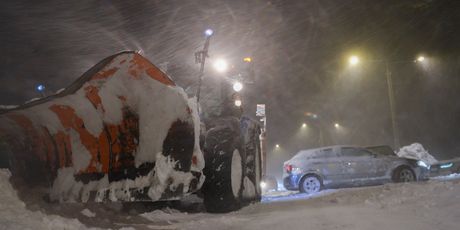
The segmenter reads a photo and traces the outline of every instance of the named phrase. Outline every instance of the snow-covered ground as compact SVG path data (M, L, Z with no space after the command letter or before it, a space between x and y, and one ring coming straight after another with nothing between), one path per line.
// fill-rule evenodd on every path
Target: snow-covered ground
M0 173L0 229L86 229L90 227L108 229L189 229L199 230L214 229L349 229L371 229L375 230L386 229L415 229L419 230L430 229L458 229L460 217L460 175L452 175L448 177L442 177L426 182L403 184L390 184L372 187L328 190L312 196L286 191L273 192L265 195L262 203L251 205L239 211L227 214L211 214L200 212L192 208L190 212L180 211L170 207L155 207L143 204L134 204L127 206L123 206L119 203L110 203L106 204L94 203L85 204L77 203L51 204L33 197L33 193L23 197L25 203L21 201L9 182L9 172L3 169ZM200 199L196 198L186 200L192 204Z

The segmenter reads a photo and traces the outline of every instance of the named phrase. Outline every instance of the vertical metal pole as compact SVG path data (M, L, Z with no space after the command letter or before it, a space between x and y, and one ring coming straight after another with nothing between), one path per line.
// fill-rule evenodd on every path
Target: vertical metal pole
M199 112L199 105L201 89L202 81L204 73L204 71L205 61L208 56L208 50L211 36L207 36L204 46L202 51L200 51L200 64L201 62L200 70L198 78L198 86L196 95L197 97L197 104L198 114Z
M388 92L391 120L392 124L393 138L393 143L395 150L399 149L400 147L399 139L399 135L396 118L395 115L395 106L394 93L392 79L391 72L390 72L388 63L385 59L386 76Z
M323 147L324 145L324 141L323 132L321 127L319 127L319 141L320 147Z

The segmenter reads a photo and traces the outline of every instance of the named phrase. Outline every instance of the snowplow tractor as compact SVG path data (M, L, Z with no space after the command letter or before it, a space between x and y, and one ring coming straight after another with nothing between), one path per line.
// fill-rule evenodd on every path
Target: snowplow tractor
M189 101L183 90L179 87L164 73L142 56L134 52L123 52L104 59L88 71L69 87L54 95L39 99L12 109L0 111L0 139L3 155L7 154L8 164L14 178L21 178L29 185L50 186L49 199L59 201L152 201L174 199L199 190L204 182L203 168L205 161L199 146L200 123L195 105Z

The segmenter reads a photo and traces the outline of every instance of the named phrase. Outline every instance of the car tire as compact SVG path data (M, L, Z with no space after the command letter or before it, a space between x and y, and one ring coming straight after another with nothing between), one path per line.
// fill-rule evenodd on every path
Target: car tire
M410 167L406 166L400 166L393 171L392 176L392 181L396 183L400 183L411 182L416 181L416 176L414 172Z
M203 172L206 178L202 188L204 206L208 212L217 213L223 213L236 210L241 207L242 193L244 173L243 168L245 156L242 147L240 134L229 127L219 127L209 130L206 136L205 147L205 167Z
M312 174L307 174L300 180L299 185L299 191L302 193L313 194L318 192L322 190L323 188L323 184L322 180L318 175Z

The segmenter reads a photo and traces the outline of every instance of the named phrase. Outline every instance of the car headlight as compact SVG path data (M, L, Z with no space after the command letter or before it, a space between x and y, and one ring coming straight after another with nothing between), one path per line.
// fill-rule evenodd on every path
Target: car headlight
M423 161L419 161L421 160L417 161L417 165L421 167L428 168L429 168L429 165Z

